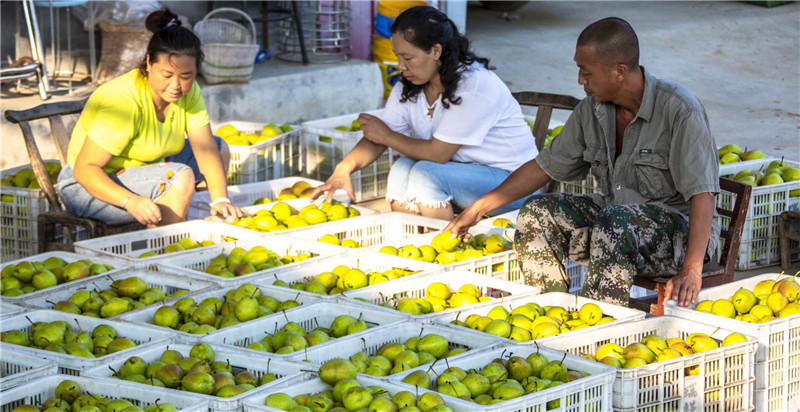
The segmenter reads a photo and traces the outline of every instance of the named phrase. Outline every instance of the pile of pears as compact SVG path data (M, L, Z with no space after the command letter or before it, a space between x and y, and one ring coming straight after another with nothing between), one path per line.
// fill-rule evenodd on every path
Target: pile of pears
M754 187L773 185L787 182L800 181L800 168L790 167L782 159L778 160L774 160L769 163L765 171L759 170L743 170L732 176L726 176L736 181ZM800 189L795 189L790 191L790 197L795 197L800 196Z
M128 358L113 376L119 379L144 384L225 398L233 397L259 386L264 385L277 379L276 375L269 372L269 362L265 374L258 371L254 373L246 369L244 365L231 366L229 361L217 360L213 349L208 343L198 343L191 347L187 358L179 351L168 347L160 356L158 360L149 363L140 357L134 356Z
M746 147L743 149L739 146L735 144L728 144L718 149L719 164L723 165L727 164L766 158L765 154L759 150L752 150L748 151Z
M567 369L563 362L564 358L550 361L537 350L526 357L501 354L500 357L481 367L465 370L457 366L451 366L438 375L434 381L426 370L418 370L409 374L403 379L404 383L429 389L433 389L440 393L457 398L472 401L481 405L493 405L589 376L586 372ZM560 400L556 399L547 403L547 410L560 407Z
M563 125L560 125L553 128L548 129L547 134L543 143L543 147L548 147L551 142L556 136L560 134L561 130L563 129ZM526 118L525 120L532 132L534 127L535 121L535 117L534 119Z
M0 186L35 189L41 189L31 167L29 166L19 170L13 175L0 178ZM51 182L55 184L62 167L59 162L45 162L45 167L50 177ZM13 197L10 195L3 195L2 201L7 202L13 202Z
M430 245L405 245L399 248L392 246L385 246L380 248L379 252L416 260L445 265L465 260L479 258L491 254L503 252L513 248L513 244L509 243L501 234L493 234L489 236L482 234L471 236L468 241L461 245L461 236L452 236L449 229L434 236Z
M189 290L179 289L167 297L165 290L155 287L149 287L144 280L135 276L122 279L114 280L108 289L104 289L99 291L83 289L76 291L66 300L54 303L52 309L70 313L98 318L109 318L169 299L187 294Z
M449 341L441 335L433 333L423 335L421 331L419 336L415 336L407 339L403 342L389 342L382 345L378 348L374 355L370 356L365 349L350 356L349 360L356 368L358 372L377 377L383 377L406 371L426 364L430 364L440 359L451 357L466 352L464 347L452 347Z
M37 405L22 405L12 409L12 412L38 412L43 410L54 411L80 411L119 412L123 411L128 412L177 412L177 408L169 403L161 403L156 400L154 404L149 404L142 408L133 404L129 400L118 398L108 398L96 393L83 392L78 383L72 380L61 380L54 390L54 396Z
M0 294L10 297L17 296L76 280L106 272L114 269L111 265L95 263L85 259L69 263L63 259L56 256L52 256L43 261L22 261L14 265L10 264L4 266L0 272Z
M197 303L194 298L188 296L180 299L172 305L163 305L154 311L152 321L154 325L192 334L204 334L279 312L301 305L294 300L280 301L274 297L263 294L261 290L252 284L248 283L226 291L222 299L215 297L208 297Z
M314 204L309 204L297 211L285 202L278 202L272 205L269 210L263 209L257 211L253 216L243 216L234 220L231 224L244 228L262 232L271 232L307 226L359 216L359 212L351 206L346 206L335 200L330 202L324 201L318 206Z
M345 265L338 265L329 272L321 272L312 279L303 281L297 281L290 284L280 279L275 280L272 285L277 286L286 287L322 295L335 295L343 292L361 288L393 280L410 275L417 272L404 268L396 268L388 269L382 272L374 271L366 271L362 270L357 267L352 268Z
M145 252L138 256L138 258L144 258L187 250L215 245L215 242L209 240L205 240L200 242L195 241L190 238L183 238L174 243L169 244L159 251L153 251Z
M447 407L443 398L434 392L426 392L421 395L417 395L409 391L399 391L393 395L385 389L379 386L364 386L356 379L357 371L354 365L348 360L341 358L335 358L323 364L318 371L320 380L329 385L328 389L315 393L302 394L294 397L284 393L273 393L267 396L265 402L266 406L285 411L305 410L314 411L328 411L332 410L355 411L421 411L452 412L451 408Z
M288 354L327 342L334 339L364 331L370 327L362 318L360 314L358 318L346 314L337 316L328 327L320 326L316 319L313 319L318 326L312 330L307 332L301 325L296 322L291 321L286 317L287 323L279 329L275 329L271 334L265 331L264 337L259 341L254 338L245 348L263 352L281 354ZM283 316L288 316L285 312Z
M487 296L482 296L479 288L473 284L467 283L461 286L455 291L451 290L449 286L441 282L432 282L426 287L425 298L415 298L405 297L398 300L395 298L387 298L387 301L381 305L392 308L408 314L417 316L442 311L448 309L471 305L490 300L491 298Z
M258 205L272 203L275 201L282 201L300 198L308 198L315 188L308 182L303 180L299 180L289 187L282 188L278 193L278 195L274 200L267 197L263 197L256 200L252 205Z
M268 124L262 128L261 133L245 133L238 130L233 125L225 125L219 128L215 131L215 135L218 136L228 144L235 146L251 146L267 140L292 130L291 125L285 124L278 126L274 124Z
M283 257L263 246L255 246L247 250L241 247L236 247L228 254L223 253L213 258L203 270L206 273L225 278L231 278L246 275L255 272L304 260L310 257L310 252L296 251L292 255L289 250Z
M639 341L631 343L624 347L612 342L604 344L598 347L594 354L584 354L584 358L608 365L617 368L628 369L702 352L746 341L746 337L738 332L732 332L720 342L712 337L714 333L710 335L702 333L692 333L684 339L678 337L664 338L656 334L647 335ZM685 375L695 375L700 371L698 366L685 368Z
M78 324L80 330L76 331L65 321L54 321L50 322L39 322L33 323L29 330L13 330L0 333L0 341L5 343L29 347L91 359L131 348L137 345L131 338L118 336L117 332L112 326L105 324L98 325L90 333L82 330Z
M698 302L694 309L700 311L749 323L764 323L794 315L800 313L800 286L794 277L786 277L780 280L774 279L769 279L758 282L752 290L740 288L729 299L706 300Z
M541 306L534 302L528 302L510 310L500 305L495 306L484 315L471 314L463 322L457 319L451 323L512 340L523 342L552 336L613 321L615 318L604 314L601 308L593 303L586 303L576 310L569 310L561 306Z

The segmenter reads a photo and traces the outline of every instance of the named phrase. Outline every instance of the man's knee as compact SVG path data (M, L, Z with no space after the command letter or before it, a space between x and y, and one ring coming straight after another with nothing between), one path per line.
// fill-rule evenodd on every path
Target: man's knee
M595 224L595 228L607 228L624 229L630 226L633 215L629 207L624 205L609 205L602 208L596 216Z

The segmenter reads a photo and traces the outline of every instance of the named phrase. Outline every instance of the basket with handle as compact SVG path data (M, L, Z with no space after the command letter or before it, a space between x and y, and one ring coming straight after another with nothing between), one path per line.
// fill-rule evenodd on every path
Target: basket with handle
M201 45L205 58L201 65L201 72L205 80L211 84L230 82L248 82L252 74L254 67L255 57L259 50L259 46L255 41L255 26L253 21L246 13L234 8L218 8L208 13L202 20L195 24L194 31L201 40ZM238 14L249 23L249 30L242 25L231 20L220 18L209 18L213 15L224 12Z

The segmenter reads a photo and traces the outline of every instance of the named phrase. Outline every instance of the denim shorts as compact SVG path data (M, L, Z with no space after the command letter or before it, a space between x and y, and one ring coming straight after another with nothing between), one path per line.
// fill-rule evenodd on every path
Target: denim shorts
M402 156L392 166L389 173L386 195L387 202L395 201L405 205L408 210L417 211L416 204L431 207L443 207L450 202L456 212L462 211L478 199L501 184L512 173L506 170L485 165L453 162L449 162L442 164L429 161L418 161ZM494 215L520 209L524 199L520 199L492 211L488 215Z
M148 197L155 202L170 189L174 177L184 169L189 168L193 170L196 182L202 181L203 179L190 145L187 139L182 151L175 155L167 157L164 162L124 169L117 173L107 174L115 183L140 196ZM79 216L93 218L114 225L131 223L136 220L124 209L97 199L88 193L84 187L75 180L72 169L68 166L64 166L57 180L56 189L64 206L71 212ZM218 148L221 147L222 140L215 137Z

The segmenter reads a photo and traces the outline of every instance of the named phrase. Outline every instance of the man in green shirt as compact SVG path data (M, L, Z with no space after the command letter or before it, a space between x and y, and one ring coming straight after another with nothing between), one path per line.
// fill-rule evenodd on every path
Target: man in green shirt
M589 267L581 295L626 306L634 276L659 276L675 274L666 287L667 296L683 306L694 302L701 286L702 265L714 254L719 238L719 225L714 221L715 209L714 194L719 192L719 175L715 144L704 108L698 99L683 86L655 78L639 64L638 38L629 24L620 18L606 18L591 24L579 36L574 59L579 69L578 80L588 96L578 104L559 135L538 156L515 171L498 187L475 202L449 224L448 228L463 234L487 212L507 203L531 194L551 181L579 181L591 171L600 193L592 195L546 194L529 197L520 210L516 235L517 252L526 283L538 287L544 292L569 290L569 278L564 269L564 257Z

